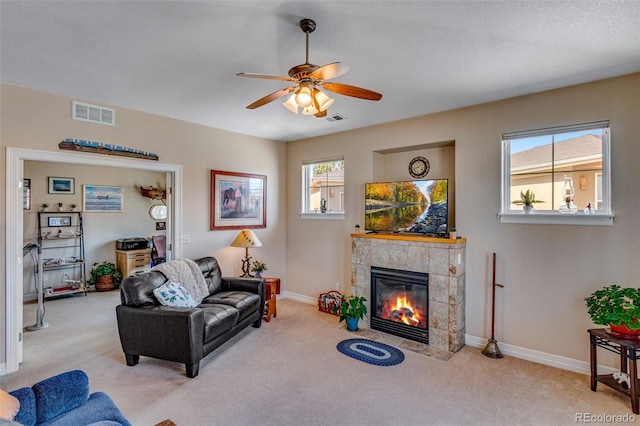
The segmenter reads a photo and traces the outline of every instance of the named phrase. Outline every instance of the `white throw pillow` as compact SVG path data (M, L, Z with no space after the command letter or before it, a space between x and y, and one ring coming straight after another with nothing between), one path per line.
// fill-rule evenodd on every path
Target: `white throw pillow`
M198 306L196 302L181 284L174 281L169 281L153 291L154 295L162 305L176 307L193 307Z

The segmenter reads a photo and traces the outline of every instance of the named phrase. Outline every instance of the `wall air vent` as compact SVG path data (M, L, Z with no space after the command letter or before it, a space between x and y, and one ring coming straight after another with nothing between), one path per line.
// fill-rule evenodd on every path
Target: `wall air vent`
M72 117L74 120L78 120L110 125L115 125L115 110L113 109L88 104L74 101L72 103Z
M335 114L328 115L325 119L330 122L340 121L342 120L346 120L346 117L339 113L335 113Z

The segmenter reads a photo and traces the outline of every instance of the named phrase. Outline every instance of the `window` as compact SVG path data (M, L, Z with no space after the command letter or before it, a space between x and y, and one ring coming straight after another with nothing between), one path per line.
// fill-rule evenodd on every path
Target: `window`
M500 219L502 223L533 223L611 225L613 221L613 214L611 206L610 134L608 121L598 122L503 134L502 175L502 201ZM533 209L524 208L521 200L521 194L535 195Z
M345 166L343 157L336 157L327 159L307 161L302 164L302 207L301 216L304 218L321 218L344 219L344 174Z

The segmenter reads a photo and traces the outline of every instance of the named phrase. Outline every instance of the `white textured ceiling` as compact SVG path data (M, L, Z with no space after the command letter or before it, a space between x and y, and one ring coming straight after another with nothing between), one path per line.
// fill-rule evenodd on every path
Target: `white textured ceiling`
M640 1L191 1L4 1L0 3L0 77L2 81L101 104L134 109L270 139L288 141L387 122L445 110L640 71ZM382 101L373 102L336 95L330 114L340 113L348 119L336 122L292 113L281 105L286 97L252 111L244 107L265 95L288 86L286 82L235 77L238 72L287 75L289 68L305 62L305 35L298 26L301 18L315 19L318 28L310 35L310 62L319 65L337 61L349 64L352 70L334 80L383 93Z

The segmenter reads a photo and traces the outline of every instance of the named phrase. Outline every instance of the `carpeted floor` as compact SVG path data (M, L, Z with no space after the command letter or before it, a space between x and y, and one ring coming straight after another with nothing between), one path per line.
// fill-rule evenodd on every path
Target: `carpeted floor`
M19 372L0 377L0 388L13 390L70 369L82 369L88 374L92 391L103 391L109 394L134 425L152 425L169 418L179 425L387 425L415 424L446 425L575 425L577 412L598 415L631 415L629 399L600 384L597 393L591 392L587 376L509 357L495 360L482 356L479 349L466 347L446 361L417 347L401 348L406 358L401 364L386 367L371 365L348 357L335 350L339 341L356 337L372 338L348 332L338 325L337 317L316 311L317 307L288 300L278 300L278 316L258 329L248 328L202 361L199 376L194 379L185 378L184 365L142 357L138 366L126 367L119 342L114 308L120 301L116 291L45 301L47 329L25 333L24 360ZM25 306L25 326L35 323L35 305Z

